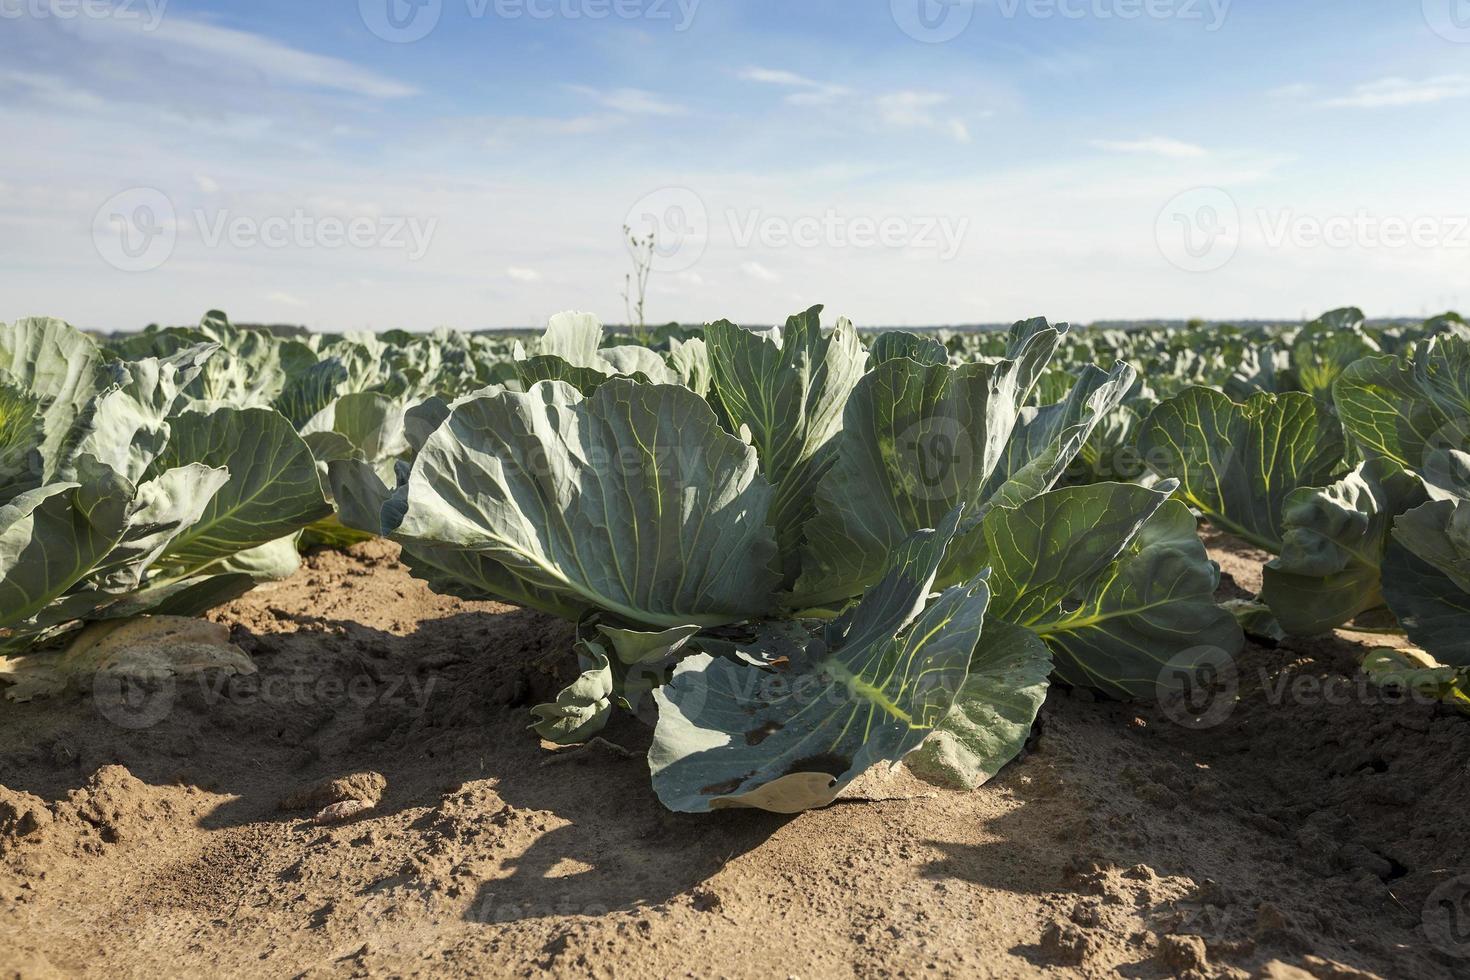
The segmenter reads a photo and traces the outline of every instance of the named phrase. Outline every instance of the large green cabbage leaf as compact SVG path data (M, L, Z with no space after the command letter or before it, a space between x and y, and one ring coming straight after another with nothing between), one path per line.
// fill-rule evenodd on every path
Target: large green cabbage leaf
M746 428L758 453L763 473L776 490L770 515L783 561L786 584L794 582L799 571L799 549L804 524L815 514L814 493L818 482L832 464L835 442L851 392L865 373L867 356L851 323L843 319L826 335L820 328L820 306L787 320L785 329L756 333L723 320L706 326L705 335L714 389L732 425Z
M1172 484L1149 488L1129 484L1105 483L1054 490L1014 507L996 507L982 521L979 538L964 559L973 566L991 568L992 617L1034 631L1052 649L1058 679L1125 698L1150 698L1164 666L1185 666L1223 653L1234 656L1244 643L1235 618L1216 604L1213 597L1219 581L1218 567L1209 560L1187 507L1170 499Z
M831 604L859 594L882 574L889 551L916 530L936 526L953 507L964 505L968 534L992 505L1019 503L1054 486L1101 416L1114 407L1132 380L1132 370L1121 364L1109 374L1087 365L1066 402L1037 409L1023 406L1060 337L1060 331L1037 319L1014 327L1008 357L995 362L948 366L895 357L881 363L856 386L846 407L842 431L834 441L834 461L816 487L815 514L805 526L801 568L791 603L798 607ZM941 571L941 583L952 583L965 575L952 567ZM957 560L968 550L963 541L953 550Z
M1354 363L1335 381L1334 392L1337 409L1349 438L1367 455L1387 457L1409 471L1419 471L1428 455L1438 449L1461 449L1470 444L1470 340L1447 335L1422 342L1403 357L1368 357Z
M1053 664L1051 652L1042 639L1027 629L990 618L985 625L979 642L973 652L966 677L945 719L903 763L929 782L960 789L973 789L987 781L1021 752L1030 736L1037 715L1047 695Z
M87 420L97 393L113 376L106 365L103 352L89 337L55 318L30 318L0 325L0 377L15 391L24 394L39 414L41 435L38 446L45 466L44 479L69 477L64 466L74 457L73 446L87 432Z
M1232 402L1224 393L1203 387L1191 387L1159 404L1144 422L1139 438L1139 450L1146 465L1162 478L1179 480L1179 495L1218 526L1272 553L1280 553L1286 531L1281 510L1288 495L1302 487L1317 487L1330 483L1342 463L1344 444L1338 423L1320 402L1302 393L1252 395L1244 404Z
M686 388L613 379L587 398L566 382L540 382L524 393L496 389L460 401L419 453L386 526L405 542L411 565L467 580L472 589L575 619L592 609L614 613L636 624L665 626L724 624L767 613L776 582L774 537L767 521L773 490L760 474L755 450L722 430L707 403Z
M945 718L963 682L981 630L989 594L982 575L928 600L945 549L957 533L958 509L937 530L917 532L895 550L882 580L846 615L809 640L796 658L769 668L703 653L688 658L677 667L670 682L654 692L660 711L649 758L655 790L664 804L677 811L697 812L730 807L752 807L786 813L827 805L849 781L879 762L896 762L922 742Z

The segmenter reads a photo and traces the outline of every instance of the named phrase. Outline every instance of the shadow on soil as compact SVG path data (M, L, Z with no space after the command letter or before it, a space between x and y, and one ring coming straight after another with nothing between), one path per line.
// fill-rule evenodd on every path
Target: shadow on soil
M517 610L503 613L467 613L422 622L415 633L403 637L350 622L277 612L283 631L254 633L236 626L232 639L253 656L259 673L249 676L188 678L101 695L90 692L0 709L0 784L54 801L83 786L98 768L115 762L149 785L192 785L230 798L200 819L204 829L227 829L260 822L302 823L312 812L282 810L283 797L325 781L365 771L382 773L389 787L373 816L434 807L469 781L489 780L499 801L554 825L503 865L511 874L482 886L467 917L496 923L576 912L593 914L664 902L693 889L730 859L764 841L787 818L753 812L694 817L668 813L651 793L645 756L649 731L630 719L614 725L604 735L631 755L595 747L555 760L526 728L528 706L552 698L574 671L569 626L537 612ZM672 878L666 856L673 847L686 857Z
M263 819L297 819L278 808L281 798L302 784L373 768L390 779L420 776L447 735L472 725L482 730L461 733L491 746L486 728L509 708L528 703L546 688L554 689L558 660L568 645L553 621L530 611L469 613L424 622L414 634L402 637L352 623L278 613L292 631L256 634L237 626L230 637L256 662L257 674L228 677L219 673L105 687L0 709L0 783L53 800L82 785L99 766L122 764L141 780L157 785L186 784L237 797L208 816L203 826L215 829ZM391 791L384 806L407 802ZM478 771L465 771L460 779L478 778Z
M598 915L662 903L693 890L695 903L719 901L701 894L697 887L734 858L759 846L791 817L755 811L694 815L669 813L652 793L644 754L649 734L634 721L623 721L604 732L608 741L632 750L631 759L598 747L581 749L551 764L541 752L508 771L495 787L498 795L515 809L549 813L569 822L539 834L525 851L501 864L510 875L482 883L466 918L483 924L572 915ZM669 862L669 853L680 854L680 861Z

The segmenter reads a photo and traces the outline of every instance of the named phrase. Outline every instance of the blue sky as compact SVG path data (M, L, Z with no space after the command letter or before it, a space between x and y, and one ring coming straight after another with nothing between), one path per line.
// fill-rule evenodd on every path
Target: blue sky
M622 280L631 263L619 227L656 232L660 247L648 293L649 320L772 322L817 301L863 325L1150 317L1295 317L1354 302L1375 315L1414 315L1470 303L1470 0L974 0L253 0L0 0L0 126L6 145L0 190L0 320L45 313L103 329L189 321L218 306L239 320L299 322L321 329L520 326L570 308L623 320Z

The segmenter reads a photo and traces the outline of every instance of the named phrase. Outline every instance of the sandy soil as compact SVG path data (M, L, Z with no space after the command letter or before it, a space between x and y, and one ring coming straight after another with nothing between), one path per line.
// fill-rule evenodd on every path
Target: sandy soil
M347 975L840 976L1083 976L1470 977L1470 947L1458 949L1451 904L1470 892L1470 721L1429 704L1392 704L1352 680L1361 646L1341 636L1250 648L1234 667L1239 696L1205 705L1206 727L1172 721L1164 710L1053 690L1027 754L974 794L935 791L902 773L864 779L856 798L791 819L752 811L693 816L666 813L648 787L645 729L622 721L592 748L550 753L526 730L527 706L550 696L571 668L567 627L537 613L434 596L401 569L389 544L312 556L299 575L216 612L261 671L233 682L185 680L128 704L90 694L0 711L0 976ZM1208 538L1227 573L1222 596L1241 596L1257 586L1259 555ZM334 799L382 797L347 823L319 826L311 817Z

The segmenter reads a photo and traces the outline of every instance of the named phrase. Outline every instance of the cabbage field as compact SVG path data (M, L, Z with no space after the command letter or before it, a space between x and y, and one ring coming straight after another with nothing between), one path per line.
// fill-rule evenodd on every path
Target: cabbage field
M191 678L256 671L240 625L211 611L319 568L323 554L384 555L443 599L530 609L553 638L557 686L513 708L526 740L588 794L632 753L658 804L679 814L747 808L787 815L829 806L900 762L926 793L973 792L1035 749L1047 694L1118 706L1147 705L1192 738L1209 740L1241 655L1343 630L1368 638L1345 669L1463 729L1470 706L1470 325L1451 313L1414 325L1370 323L1358 309L1336 309L1305 325L1075 328L1037 318L1001 331L865 332L814 307L769 330L718 322L625 335L582 313L560 313L542 333L326 335L236 326L212 311L197 325L98 339L53 318L0 324L0 710L43 721L76 704L128 696ZM1260 586L1228 598L1208 538L1256 555ZM323 825L371 811L377 799L361 792L311 808ZM1158 953L1175 973L1206 969L1170 939ZM507 659L467 637L455 657ZM1071 956L1065 931L1039 941L1051 957Z

